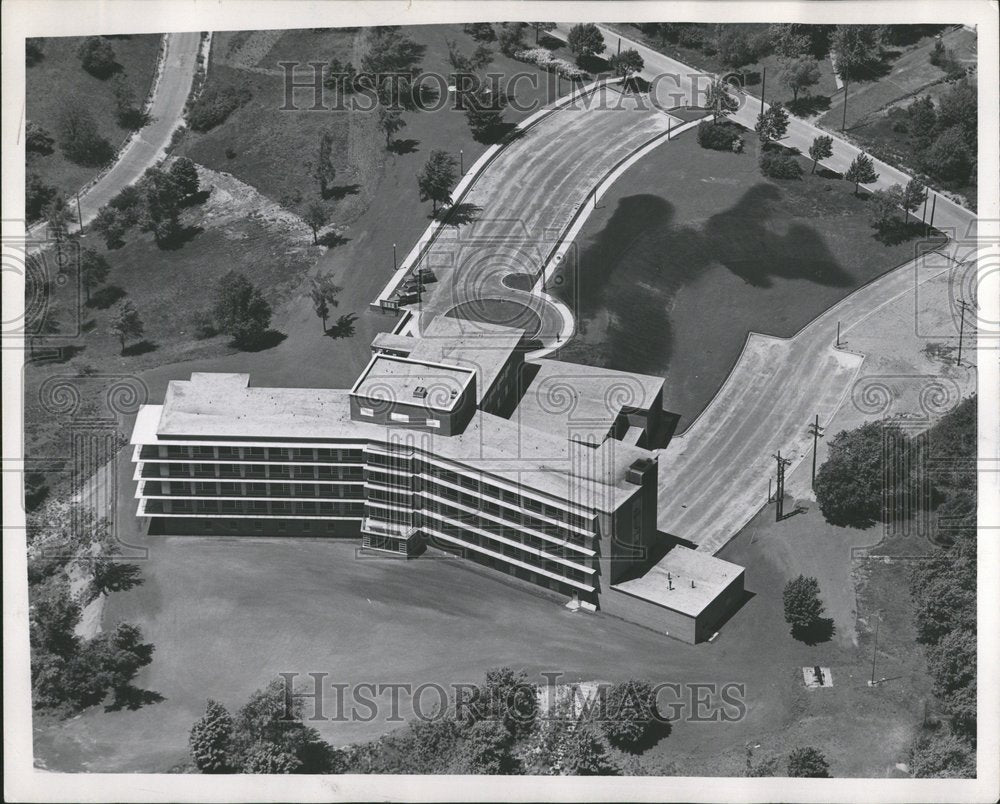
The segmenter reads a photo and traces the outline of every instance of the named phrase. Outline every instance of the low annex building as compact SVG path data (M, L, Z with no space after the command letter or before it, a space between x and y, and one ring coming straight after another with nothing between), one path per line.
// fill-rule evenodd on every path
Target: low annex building
M372 358L351 389L253 388L248 374L193 373L190 379L170 382L162 405L144 405L138 413L132 437L139 516L148 519L151 534L274 535L359 538L363 548L414 558L427 549L448 551L594 609L600 609L692 643L703 639L743 601L743 568L676 544L657 530L657 440L661 437L662 379L541 359L525 362L521 330L439 316L417 337L381 333L372 344Z

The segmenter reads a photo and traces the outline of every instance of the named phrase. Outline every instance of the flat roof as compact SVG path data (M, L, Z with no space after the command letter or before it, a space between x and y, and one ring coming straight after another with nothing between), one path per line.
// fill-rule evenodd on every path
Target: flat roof
M731 583L745 571L743 567L716 557L681 546L675 546L655 565L638 578L615 584L611 588L691 616L697 616Z
M401 357L379 354L373 357L350 391L352 395L379 402L391 402L426 407L430 409L449 411L453 410L470 384L474 382L476 374L471 368L418 359L414 357Z
M595 448L570 441L560 434L536 430L520 423L477 410L462 434L446 436L430 431L351 420L350 393L346 389L249 388L249 374L195 373L189 379L169 382L163 406L142 406L131 442L143 444L183 440L332 442L338 440L410 443L430 454L590 509L611 511L641 488L625 480L625 473L636 459L654 457L652 452L611 440Z
M653 405L664 384L663 378L543 358L532 362L540 368L526 391L513 417L524 424L579 440L601 442L607 437L615 421L624 408L647 410Z
M522 342L523 330L439 315L430 322L418 338L413 339L411 358L456 365L474 369L477 373L477 402L481 402L484 396L488 393L512 354Z

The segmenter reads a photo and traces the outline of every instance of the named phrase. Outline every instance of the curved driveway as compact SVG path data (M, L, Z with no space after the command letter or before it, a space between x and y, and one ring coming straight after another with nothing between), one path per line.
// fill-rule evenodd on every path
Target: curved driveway
M166 34L166 53L149 111L152 122L138 132L129 142L113 166L79 197L84 225L94 219L99 209L106 204L125 187L139 179L146 169L152 166L164 156L174 131L183 121L183 113L192 85L197 66L197 59L201 38L198 32Z

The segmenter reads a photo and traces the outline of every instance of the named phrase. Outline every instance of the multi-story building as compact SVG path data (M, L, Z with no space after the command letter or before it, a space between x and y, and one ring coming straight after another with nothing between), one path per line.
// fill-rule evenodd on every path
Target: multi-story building
M686 550L657 531L658 462L654 447L661 436L662 379L583 367L546 359L525 363L520 331L478 324L471 334L462 329L469 323L439 316L419 338L391 334L376 337L371 360L351 389L301 389L250 387L249 375L194 373L189 380L170 382L163 404L142 406L133 433L139 516L148 518L151 533L358 537L363 548L414 558L427 549L445 550L571 599L571 605L605 610L695 642L718 620L716 598L742 600L742 568L705 555L697 558L699 592L656 601L659 586L648 571Z

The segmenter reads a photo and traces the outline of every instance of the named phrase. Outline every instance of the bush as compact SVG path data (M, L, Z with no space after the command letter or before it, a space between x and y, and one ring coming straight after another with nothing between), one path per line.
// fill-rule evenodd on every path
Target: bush
M113 49L107 40L99 36L92 36L85 39L78 49L78 56L84 69L96 77L103 79L108 77L116 71L118 67Z
M704 121L699 124L697 131L697 138L700 145L704 148L725 151L731 151L735 150L734 146L739 139L740 142L740 150L742 150L742 141L741 130L738 125L726 122L714 123L710 121Z
M515 51L513 57L518 60L534 64L540 68L557 74L570 80L582 80L588 76L587 72L566 60L554 57L550 51L544 48L531 48L533 49Z
M788 180L799 179L804 171L796 158L788 154L770 150L765 150L760 154L759 163L762 174L770 178Z
M211 312L207 310L201 310L194 313L191 318L191 322L194 332L195 338L201 340L213 337L218 334L214 319Z
M249 101L251 94L246 88L225 87L220 89L215 87L209 87L203 91L196 101L192 104L187 113L188 126L197 131L207 131L223 123L233 111Z
M608 690L604 702L605 709L600 724L603 731L612 745L626 750L636 748L650 733L658 717L656 705L656 695L649 682L634 679L616 684Z

